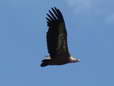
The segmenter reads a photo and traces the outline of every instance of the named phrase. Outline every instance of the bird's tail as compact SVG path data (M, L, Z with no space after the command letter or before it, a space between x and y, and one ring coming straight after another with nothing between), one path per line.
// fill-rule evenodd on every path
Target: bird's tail
M50 60L49 59L46 59L42 60L42 62L40 66L43 67L45 67L49 65L50 64Z

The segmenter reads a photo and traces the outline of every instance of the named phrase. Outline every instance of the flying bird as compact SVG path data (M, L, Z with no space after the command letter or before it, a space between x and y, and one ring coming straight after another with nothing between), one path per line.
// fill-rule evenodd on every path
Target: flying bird
M47 12L47 18L46 16L48 29L47 36L46 35L47 39L47 45L49 56L47 56L47 58L42 60L41 67L44 67L50 65L61 65L65 64L70 63L80 62L80 59L72 57L69 52L67 42L67 33L64 20L63 16L61 12L58 8L55 7L53 8L51 10L50 9L48 14Z

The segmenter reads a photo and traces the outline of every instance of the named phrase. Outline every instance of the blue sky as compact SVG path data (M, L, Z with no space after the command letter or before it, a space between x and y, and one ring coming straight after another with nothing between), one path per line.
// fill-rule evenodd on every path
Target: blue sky
M0 86L114 86L114 29L114 9L113 11L114 5L113 6L114 0L44 0L1 0L0 3ZM63 66L51 66L44 68L42 68L39 66L44 56L48 55L47 51L46 40L45 36L46 36L47 29L46 20L45 21L46 14L50 8L55 6L61 10L64 16L65 21L68 33L68 39L69 49L72 56L82 59L80 63L71 64L67 64Z

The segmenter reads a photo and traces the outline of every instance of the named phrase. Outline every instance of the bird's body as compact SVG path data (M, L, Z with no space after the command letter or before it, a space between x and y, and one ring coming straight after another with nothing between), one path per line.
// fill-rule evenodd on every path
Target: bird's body
M79 62L81 60L76 58L75 58L71 56L72 57L61 58L63 59L59 58L56 58L52 59L54 58L48 59L46 59L42 60L42 62L41 66L43 67L49 65L63 65L68 63L72 63ZM48 58L49 58L49 57L48 56ZM69 59L66 59L67 58Z
M47 24L49 28L48 27L47 38L47 46L49 55L47 59L42 60L42 62L41 66L44 67L48 65L61 65L69 63L78 62L80 61L80 59L74 58L70 55L68 48L67 41L67 33L64 20L63 17L63 16L59 9L55 8L52 8L52 11L49 10L49 13L51 13L46 15L49 17L46 17L47 21Z

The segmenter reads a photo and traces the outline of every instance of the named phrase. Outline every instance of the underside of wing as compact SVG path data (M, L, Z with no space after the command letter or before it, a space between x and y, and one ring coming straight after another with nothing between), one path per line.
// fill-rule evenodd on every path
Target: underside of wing
M47 41L48 53L50 54L51 58L61 57L61 56L65 57L69 57L70 56L69 53L67 43L67 34L64 21L62 14L59 9L55 8L52 8L52 11L49 10L49 14L47 14L47 18L46 16L48 26L49 28L48 27L47 37Z

